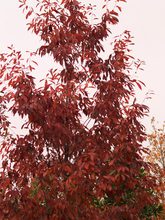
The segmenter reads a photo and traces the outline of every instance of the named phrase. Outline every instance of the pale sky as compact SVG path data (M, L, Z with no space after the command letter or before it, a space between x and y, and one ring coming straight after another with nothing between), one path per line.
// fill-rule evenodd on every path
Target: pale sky
M147 87L140 96L141 100L145 99L144 98L144 94L149 90L153 90L155 94L147 101L143 104L147 104L150 108L150 117L145 119L144 123L148 129L150 126L150 118L154 115L156 119L161 122L165 120L164 111L165 113L165 67L164 69L165 61L165 0L128 0L127 4L123 4L123 10L119 18L120 21L118 25L114 28L115 34L120 34L125 30L129 30L134 37L134 41L135 45L133 48L133 54L138 58L145 61L144 72L139 72L138 79L144 81ZM24 51L29 50L36 50L40 44L37 37L27 31L26 22L22 13L20 9L18 9L18 4L17 0L0 0L0 52L4 52L7 46L14 45L16 49ZM49 60L44 60L42 67L42 71L46 70L49 65ZM92 1L97 3L97 1L95 0ZM138 93L140 94L140 90Z

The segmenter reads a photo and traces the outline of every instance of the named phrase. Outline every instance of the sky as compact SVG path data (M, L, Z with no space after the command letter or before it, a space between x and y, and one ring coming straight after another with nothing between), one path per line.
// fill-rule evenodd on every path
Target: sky
M139 96L142 102L145 97L145 93L149 92L153 92L152 99L145 100L144 103L150 107L149 117L144 119L144 124L149 130L150 126L150 121L153 116L161 123L165 120L165 67L164 69L165 61L165 0L128 0L127 3L122 4L122 12L119 17L120 23L114 28L115 34L120 34L125 30L129 30L134 38L133 56L145 61L144 71L138 73L138 79L144 82L146 87L141 94L139 90L137 96ZM16 49L24 51L37 49L40 43L37 37L27 31L26 24L22 11L18 7L19 5L17 0L6 0L4 1L0 0L0 52L4 52L9 45L13 44ZM45 59L42 64L42 71L44 72L48 68L51 61L49 59ZM98 3L98 0L94 0L91 2ZM99 10L99 4L97 10Z

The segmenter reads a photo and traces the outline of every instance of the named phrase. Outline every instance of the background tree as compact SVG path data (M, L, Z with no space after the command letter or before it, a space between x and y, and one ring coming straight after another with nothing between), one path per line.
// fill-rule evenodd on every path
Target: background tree
M152 169L152 173L156 176L157 182L156 191L159 196L160 201L163 205L164 209L165 207L165 122L160 129L155 124L155 118L153 118L151 122L153 131L148 136L149 143L150 149L150 153L147 159L153 166ZM165 213L164 216L165 218Z
M149 219L157 214L156 198L153 193L155 179L150 175L148 163L143 160L142 153L147 150L141 145L146 138L145 130L140 121L148 111L148 107L138 103L135 98L135 86L141 87L143 83L135 79L130 73L139 68L139 64L130 54L130 47L132 40L130 33L126 31L112 41L111 37L111 26L118 23L118 12L122 10L119 3L125 0L116 0L112 10L108 2L103 4L102 17L94 24L90 23L89 17L94 9L92 5L86 6L75 0L50 1L46 0L36 0L36 6L32 8L27 4L26 0L19 0L27 19L32 16L27 28L37 35L44 44L34 53L29 53L30 57L25 61L20 51L10 47L8 53L2 54L0 73L4 92L3 99L8 101L9 111L22 117L26 121L21 127L27 129L26 135L16 135L0 148L3 156L0 184L0 219L28 219L45 220L49 219L68 220L83 219L128 220ZM50 69L42 86L35 84L34 72L36 63L35 58L38 54L42 56L48 54L54 58L54 66ZM105 47L103 42L109 39L109 48ZM109 55L109 49L114 50Z

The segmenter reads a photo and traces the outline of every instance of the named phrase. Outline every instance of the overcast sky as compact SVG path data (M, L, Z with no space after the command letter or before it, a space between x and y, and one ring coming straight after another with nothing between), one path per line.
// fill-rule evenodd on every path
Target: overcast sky
M120 16L120 24L114 28L118 34L125 30L129 30L134 37L134 41L135 45L133 49L133 52L136 56L138 58L145 61L144 71L139 73L138 79L144 81L147 86L143 93L148 91L153 90L155 94L153 95L151 99L145 102L150 108L150 117L144 120L144 123L149 129L150 125L150 118L153 116L155 116L157 120L161 122L165 120L164 114L165 110L165 67L164 69L165 61L165 0L128 0L127 4L123 4L123 10ZM18 9L18 4L17 0L6 0L4 1L0 0L0 52L6 51L6 47L12 44L19 50L35 50L40 43L37 37L26 31L26 22L22 13L20 9ZM48 61L45 61L42 68L43 71L49 63ZM144 98L144 94L141 97L142 100ZM93 2L99 2L94 0L93 0Z

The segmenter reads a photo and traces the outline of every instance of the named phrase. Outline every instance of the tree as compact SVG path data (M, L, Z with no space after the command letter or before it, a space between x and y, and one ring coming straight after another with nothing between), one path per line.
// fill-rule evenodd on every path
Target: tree
M150 219L157 211L146 213L149 207L156 207L157 200L153 192L155 180L149 173L148 163L144 161L142 155L146 150L142 144L146 137L145 130L140 121L148 111L148 107L138 103L135 98L135 86L142 88L143 83L134 78L130 73L141 66L130 54L130 46L132 42L130 32L126 31L112 41L111 36L111 26L118 23L118 14L121 10L120 3L126 0L117 0L112 11L107 2L103 5L102 19L95 24L89 23L89 17L92 12L93 6L86 6L76 0L51 1L47 0L36 0L37 5L33 8L29 6L25 0L19 0L27 19L31 18L27 27L42 40L43 44L35 53L29 53L30 57L25 61L21 52L10 47L8 53L1 54L1 69L0 74L3 84L3 99L7 100L10 113L18 115L27 121L21 126L27 129L27 133L23 136L17 135L11 137L7 143L2 146L3 156L0 183L0 213L1 219L33 219L39 220L56 219L60 220L87 219L101 219L126 220ZM41 56L48 54L53 57L57 69L51 68L44 81L44 85L40 87L36 85L34 76L37 54ZM110 39L109 48L113 47L113 53L107 51L105 60L102 55L105 50L104 41Z
M159 197L160 201L163 205L164 209L165 207L165 124L162 125L162 128L157 128L157 126L155 124L155 118L152 118L151 122L153 131L148 135L148 139L150 148L150 153L147 158L148 161L153 165L152 168L152 172L155 177L156 175L157 183L156 187L155 189ZM165 213L164 216L165 218Z

